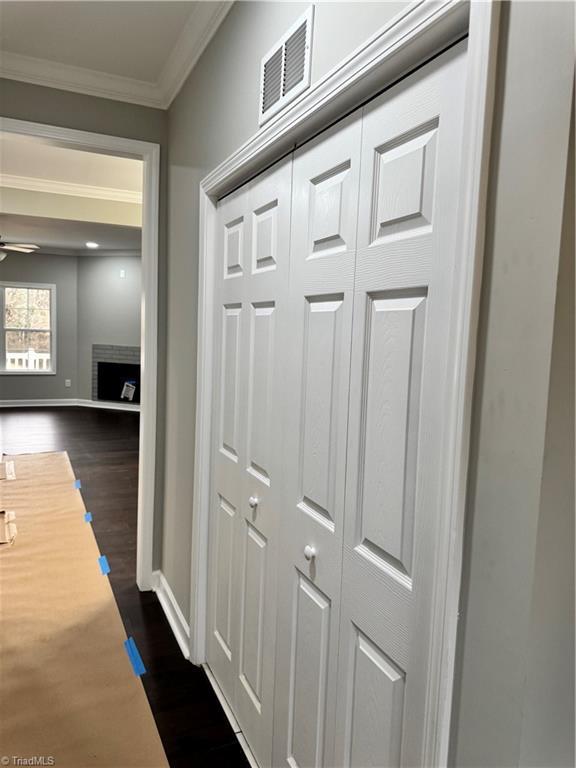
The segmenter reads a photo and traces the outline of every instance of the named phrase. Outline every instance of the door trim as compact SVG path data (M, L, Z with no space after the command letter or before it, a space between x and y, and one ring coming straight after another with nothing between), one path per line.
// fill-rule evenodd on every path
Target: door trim
M157 368L158 322L158 257L160 146L154 143L8 118L0 118L0 130L17 134L40 137L56 141L62 146L143 160L142 240L141 353L141 387L137 532L137 558L136 579L139 590L152 590L153 545L156 474Z
M499 3L451 0L435 3L417 0L279 115L264 126L236 152L203 179L200 185L200 222L197 384L192 541L190 659L198 664L206 662L208 554L211 425L214 400L212 391L214 266L213 261L217 200L249 179L467 34L468 42L460 204L456 249L463 257L456 279L460 297L453 319L457 328L450 370L452 405L450 412L443 478L443 503L448 511L446 528L441 535L442 554L438 559L443 572L437 573L428 701L425 710L424 765L447 765L454 678L472 400L484 243L487 188L498 35Z

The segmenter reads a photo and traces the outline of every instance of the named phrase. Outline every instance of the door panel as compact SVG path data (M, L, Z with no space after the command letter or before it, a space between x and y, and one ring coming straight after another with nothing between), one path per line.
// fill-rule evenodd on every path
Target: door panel
M343 522L346 436L361 131L360 117L357 113L295 154L293 173L292 225L288 322L283 325L285 445L283 468L286 482L281 524L281 548L279 552L278 626L276 676L274 765L319 766L333 765L333 754ZM315 549L314 557L306 547Z
M299 509L334 531L334 493L336 478L338 411L337 391L334 385L338 380L343 335L342 308L345 295L341 294L306 297L303 342L302 399L300 459L300 494Z
M250 329L248 375L248 426L247 471L268 487L270 483L270 470L269 463L273 440L279 440L279 435L271 432L273 414L272 409L276 403L272 401L274 396L275 356L278 342L275 336L275 303L271 301L251 303L250 308Z
M277 559L279 545L279 519L283 494L282 457L282 393L281 364L284 350L278 336L278 325L288 310L292 158L281 162L250 184L248 194L248 218L251 237L247 249L247 274L245 280L245 323L243 327L242 348L243 371L240 398L244 414L244 462L239 466L242 474L239 522L237 584L240 609L239 629L240 657L235 690L235 714L251 749L262 766L271 765L276 628Z
M425 296L374 294L367 301L366 346L363 375L365 390L362 418L365 425L361 434L360 457L362 498L359 507L361 545L371 550L374 556L409 575L411 571L413 538L416 456L421 385L421 372L425 314Z
M220 410L220 450L235 462L238 458L239 403L240 325L240 317L242 309L241 304L229 304L223 306L222 341L221 345L222 353L221 399Z
M234 543L234 534L236 510L225 498L219 495L217 518L217 541L216 545L217 557L217 565L215 585L215 609L214 634L229 662L232 656L232 628L233 616L232 612L233 596L233 581L234 565L233 561Z
M263 766L271 764L276 616L276 556L278 545L278 517L282 497L279 362L282 351L277 336L277 317L287 311L290 223L291 160L282 162L220 203L218 210L217 251L222 254L222 271L216 287L215 319L217 338L221 339L219 352L215 356L215 385L220 395L215 422L218 427L213 454L212 493L214 506L210 532L210 565L208 662L231 706L253 752Z
M455 220L465 47L460 45L390 90L364 108L361 183L353 324L342 590L336 765L369 767L422 765L424 718L431 673L428 662L432 624L431 610L439 527L444 510L439 506L442 449L447 387L447 353L450 342L450 308L453 298Z
M295 585L293 603L294 608L291 631L291 646L292 654L290 662L288 738L287 763L294 768L323 765L325 719L328 678L328 662L330 631L330 601L305 575L295 571Z
M245 461L244 424L242 402L241 362L245 354L243 339L246 311L244 296L244 278L243 266L249 233L246 226L248 207L245 197L241 191L229 197L218 208L215 256L221 266L215 282L214 333L219 345L214 356L214 384L217 395L217 410L213 419L211 506L209 537L209 562L207 660L227 699L233 704L238 662L238 642L237 556L240 525L240 506L243 500L241 468Z
M355 627L351 627L353 635L350 639L353 656L350 663L350 674L349 688L351 693L347 715L346 734L348 757L347 765L359 768L366 766L382 766L388 768L397 768L400 764L403 703L405 680L404 672L394 665L380 649Z
M264 601L267 565L267 541L250 522L245 521L242 598L239 662L239 678L258 712L262 710L262 673L264 649L263 644L263 634L265 614L265 605Z

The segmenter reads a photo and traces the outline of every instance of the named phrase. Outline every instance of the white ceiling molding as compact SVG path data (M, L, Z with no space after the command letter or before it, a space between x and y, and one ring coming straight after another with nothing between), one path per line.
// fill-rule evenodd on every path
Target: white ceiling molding
M180 90L183 84L232 6L234 2L199 2L190 15L174 48L163 69L158 84L163 100L163 107L167 109Z
M142 193L138 191L87 185L44 179L0 173L0 188L4 187L29 191L65 195L136 204L142 204Z
M192 11L169 57L157 82L144 81L5 51L0 54L0 77L52 88L167 110L234 2L200 2Z
M39 256L67 256L79 258L114 257L121 258L126 257L137 257L141 258L141 249L106 249L90 250L86 248L60 248L53 246L41 247L35 253Z
M163 108L163 99L157 84L133 79L80 67L3 51L0 57L0 77L52 88L152 107Z

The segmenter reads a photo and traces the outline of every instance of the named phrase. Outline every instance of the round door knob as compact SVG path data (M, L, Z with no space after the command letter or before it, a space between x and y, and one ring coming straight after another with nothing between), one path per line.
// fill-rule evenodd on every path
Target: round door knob
M258 497L254 496L250 496L249 500L248 501L249 505L252 509L256 508L259 502L259 501Z
M304 549L304 556L306 560L311 561L316 555L316 548L310 545L306 545Z

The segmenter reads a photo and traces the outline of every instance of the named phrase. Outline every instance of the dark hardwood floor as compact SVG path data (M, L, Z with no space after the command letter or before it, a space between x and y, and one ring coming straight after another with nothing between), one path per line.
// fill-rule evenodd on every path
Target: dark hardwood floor
M151 592L140 593L135 583L137 486L138 480L138 413L67 407L63 408L0 409L0 451L10 454L67 450L77 478L81 479L84 504L93 516L93 527L101 553L107 556L111 568L110 581L127 634L134 636L147 670L142 679L171 768L237 768L248 763L204 672L184 659L155 594Z

